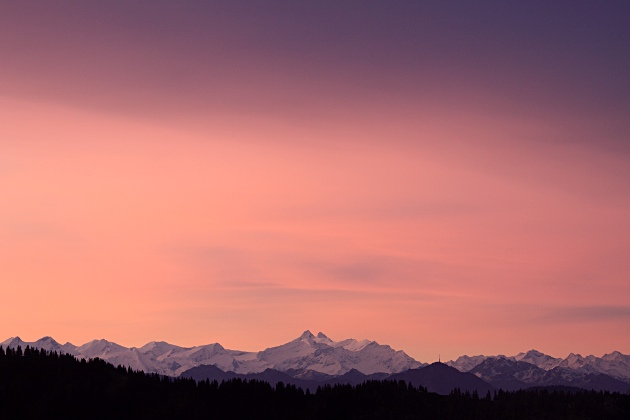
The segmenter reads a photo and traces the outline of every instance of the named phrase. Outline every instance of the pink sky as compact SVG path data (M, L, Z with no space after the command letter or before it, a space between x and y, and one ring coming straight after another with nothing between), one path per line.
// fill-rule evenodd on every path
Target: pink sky
M258 350L293 339L306 329L322 331L334 339L369 338L402 350L424 362L470 354L513 354L533 348L553 355L630 352L630 162L627 83L620 75L630 67L610 44L608 56L595 48L609 37L630 36L608 19L609 34L598 27L575 27L557 12L534 39L524 36L527 22L503 7L484 24L454 34L447 30L461 23L450 10L434 11L446 27L429 22L418 31L403 3L376 12L339 9L332 19L323 6L304 17L299 6L276 5L274 10L226 6L201 12L159 1L150 9L113 2L109 6L68 2L45 10L21 5L0 6L0 49L4 63L0 79L0 340L15 335L30 341L46 335L76 344L103 337L129 347L160 339L184 346L216 342L233 349ZM479 37L481 47L466 44L469 34ZM495 40L497 34L512 37L506 46ZM530 21L540 23L540 10L531 10Z

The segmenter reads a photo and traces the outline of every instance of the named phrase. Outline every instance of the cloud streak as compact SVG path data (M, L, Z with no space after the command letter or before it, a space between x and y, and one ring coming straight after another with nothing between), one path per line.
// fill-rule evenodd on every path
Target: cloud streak
M621 320L627 322L630 318L630 306L583 306L579 307L558 308L551 310L540 319L545 322L570 323L580 324L589 323L600 323L612 320Z

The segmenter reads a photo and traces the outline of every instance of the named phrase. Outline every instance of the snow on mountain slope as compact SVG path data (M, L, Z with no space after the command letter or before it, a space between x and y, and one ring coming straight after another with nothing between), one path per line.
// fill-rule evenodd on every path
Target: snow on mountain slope
M281 371L286 371L290 369L301 370L312 370L332 375L336 374L339 372L344 373L342 364L340 360L344 357L342 353L344 349L335 348L322 343L318 343L307 338L302 340L298 339L277 347L274 347L261 351L258 356L259 360L265 362L275 369Z
M469 372L488 382L498 388L506 390L513 390L522 389L537 384L547 371L530 363L522 361L517 361L512 358L500 357L489 357L473 368Z
M607 373L599 363L601 359L591 355L584 357L578 354L572 353L560 363L557 367L566 368L576 371L580 372L589 373Z
M188 348L181 347L174 345L161 341L160 342L152 341L139 348L139 351L144 354L150 355L150 357L160 360L170 356L175 353L183 351L188 350Z
M358 341L354 339L349 339L338 342L331 344L335 347L342 347L350 351L360 351L372 342L372 341L366 339L361 341Z
M80 346L76 349L79 355L85 358L99 358L106 360L115 357L121 353L129 350L129 349L112 342L102 339L98 340L94 340Z
M614 378L630 382L630 356L629 356L616 351L605 355L600 358L592 355L582 357L581 355L572 353L559 363L557 367L566 368L578 372L594 374L600 373L608 375Z
M116 366L120 365L130 367L134 370L141 370L147 372L156 372L160 373L160 367L156 362L146 355L142 353L136 348L131 348L124 351L109 356L106 361Z
M32 347L40 348L49 351L56 351L59 353L63 353L67 354L78 355L77 347L70 343L62 345L57 342L51 337L46 336L40 339L31 344Z
M152 359L158 363L157 372L176 376L189 368L201 365L214 365L225 371L246 374L261 372L269 368L281 371L312 371L332 375L342 374L352 369L356 369L366 374L381 372L393 373L422 365L401 351L394 351L391 347L367 340L359 341L351 339L338 342L332 340L321 332L316 336L306 330L301 336L287 343L258 352L248 352L224 349L220 344L214 344L186 349L165 343L150 343L139 349L142 353L152 355Z
M204 365L213 365L226 372L230 371L240 374L258 373L270 369L306 376L320 375L339 376L354 369L366 375L382 372L390 374L425 366L402 352L369 340L348 339L336 342L320 332L316 336L306 330L301 336L287 343L258 352L250 352L226 349L218 343L191 347L182 347L164 342L153 341L139 348L128 348L106 340L94 340L78 347L68 343L61 345L50 337L44 337L34 342L25 342L18 337L12 337L0 343L2 347L32 347L71 354L80 358L100 358L116 365L122 365L137 370L175 376L193 367ZM564 359L555 358L533 350L510 357L500 356L463 356L446 364L466 373L489 359L502 359L531 364L546 371L559 368L554 374L554 379L560 375L590 375L603 374L630 383L630 356L615 351L600 357L571 354ZM521 369L519 365L519 374L512 373L514 379L528 383L535 383L540 373L533 369ZM513 369L506 365L500 369Z
M571 353L565 358L555 358L535 350L531 350L525 353L520 353L515 356L507 357L506 359L519 362L525 362L533 365L546 371L550 371L556 368L567 369L566 371L556 371L555 376L561 375L557 372L572 372L575 374L604 374L623 381L630 383L630 356L621 353L617 351L598 357L591 355L584 357L578 354ZM464 372L471 371L487 359L494 359L506 356L461 356L455 361L446 362L447 364Z
M630 388L629 384L613 377L602 373L588 372L582 369L573 369L565 367L557 366L549 370L545 370L530 363L522 361L517 361L512 358L498 357L487 359L469 371L484 380L499 388L506 390L524 389L533 386L565 386L578 387L586 389L605 390L612 392L627 392Z
M546 372L538 384L545 386L554 385L573 386L587 389L602 390L606 390L610 392L615 392L626 393L630 392L630 385L627 380L623 381L606 374L600 373L594 373L558 366Z
M151 342L136 350L144 357L140 357L124 360L137 360L146 365L150 364L152 366L149 371L171 376L177 376L181 373L193 367L201 365L213 365L224 371L241 372L241 363L233 355L231 350L227 350L217 343L187 348L174 345L164 342Z
M182 366L182 368L175 370L177 374L181 373L186 365L191 366L196 366L204 364L211 364L216 366L225 371L237 371L239 367L239 362L224 348L218 343L208 345L195 347L180 353L176 353L167 360L177 360Z
M360 347L360 350L354 350L356 354L360 355L352 366L355 369L363 373L368 374L376 373L380 372L395 373L410 369L418 368L426 365L416 361L402 351L397 351L386 345L381 345L376 342L370 342L369 344Z
M27 346L44 349L48 351L55 351L68 354L77 355L77 347L70 343L62 345L57 342L52 338L47 336L40 339L34 342L25 342L18 337L12 337L0 343L3 348L11 347L12 348L16 348L19 346L24 349Z
M562 359L550 356L533 349L525 353L520 353L517 355L512 357L513 360L526 362L534 365L545 370L549 370L559 365Z
M227 352L239 362L243 363L245 362L256 361L257 359L258 352L249 352L234 350L228 350L226 349Z
M617 351L605 355L600 358L597 364L601 371L615 378L630 381L630 355L625 355Z
M455 368L462 372L467 372L469 371L491 356L478 355L474 356L470 356L464 355L453 361L452 360L445 363L447 365Z
M586 359L579 354L570 353L565 359L560 362L558 366L563 367L569 368L574 370L578 370L585 367L591 365L587 363Z
M335 342L331 340L331 339L321 332L319 332L315 338L314 336L314 340L319 343L323 343L329 345L334 346Z
M57 342L51 337L43 337L33 343L24 341L19 337L12 337L0 343L3 348L11 347L16 349L19 345L23 350L27 346L43 349L50 351L55 351L59 353L66 353L74 355L77 355L77 346L70 343L67 343L62 345Z
M11 337L4 341L0 343L0 345L4 348L16 348L19 346L22 348L24 348L31 343L27 343L20 339L21 338L17 336L15 337Z
M292 370L305 371L310 370L331 375L340 375L354 369L366 374L370 374L380 372L393 373L424 366L401 351L396 351L386 345L381 345L373 341L364 340L360 342L352 339L336 342L327 337L321 332L315 337L310 331L305 331L301 336L290 342L280 346L267 349L259 353L259 359L269 364L272 368L282 371Z

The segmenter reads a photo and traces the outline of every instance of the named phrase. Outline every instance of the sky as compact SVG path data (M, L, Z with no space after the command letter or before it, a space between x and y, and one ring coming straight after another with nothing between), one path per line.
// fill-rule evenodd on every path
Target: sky
M463 354L514 354L534 348L559 358L574 353L602 355L617 350L630 355L630 26L630 4L626 1L298 1L31 0L0 3L0 341L16 335L29 342L45 336L79 345L98 337L136 348L156 339L184 346L219 342L226 348L254 351L291 341L307 329L323 332L333 339L371 339L404 351L421 362L453 359Z

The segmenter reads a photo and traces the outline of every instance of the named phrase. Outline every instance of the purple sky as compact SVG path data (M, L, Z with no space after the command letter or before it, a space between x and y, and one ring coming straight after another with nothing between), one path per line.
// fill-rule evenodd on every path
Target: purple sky
M45 335L80 343L100 336L133 346L160 339L186 345L218 341L227 347L255 350L291 339L305 329L324 332L334 338L369 338L400 348L422 361L468 353L514 353L534 347L552 354L630 352L630 181L630 4L626 1L589 2L575 1L422 1L32 1L0 3L0 246L1 337L16 335L30 341Z

